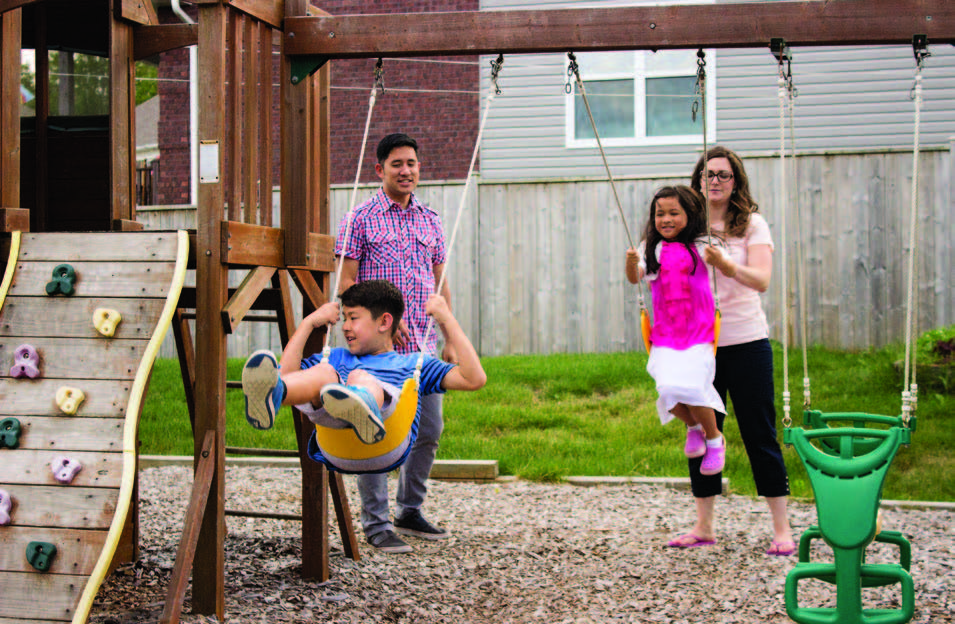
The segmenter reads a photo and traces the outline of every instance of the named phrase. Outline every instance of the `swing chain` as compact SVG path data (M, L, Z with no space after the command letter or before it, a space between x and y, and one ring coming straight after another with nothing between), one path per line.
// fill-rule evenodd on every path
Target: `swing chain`
M705 86L706 75L705 68L706 64L705 57L705 52L700 48L697 53L697 62L698 68L695 89L696 96L693 101L691 111L692 121L695 122L700 108L700 104Z
M504 55L500 53L496 60L490 62L491 70L491 82L494 88L494 94L499 96L502 92L498 84L498 76L504 62Z
M375 66L374 74L375 80L375 85L379 90L381 94L385 94L385 89L383 75L383 59L379 57Z
M570 94L572 93L573 89L571 81L571 77L575 78L577 83L582 85L579 75L579 69L574 52L568 52L569 62L567 72L568 77L564 87L565 93Z

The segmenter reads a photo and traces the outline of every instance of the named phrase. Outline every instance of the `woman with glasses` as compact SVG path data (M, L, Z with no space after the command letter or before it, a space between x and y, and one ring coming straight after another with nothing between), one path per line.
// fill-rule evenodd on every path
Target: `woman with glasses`
M788 475L776 434L772 352L768 337L768 327L759 294L767 290L771 278L773 245L768 225L750 194L748 180L741 160L732 150L716 145L699 159L693 171L690 186L708 198L708 212L713 235L723 240L729 252L728 256L712 248L705 250L704 260L716 268L716 285L722 318L716 360L715 387L725 405L728 394L749 459L758 494L765 497L772 515L773 537L767 554L781 556L791 555L795 549L787 513ZM669 546L682 548L715 544L716 538L714 526L715 498L722 490L722 474L704 475L700 472L700 458L688 459L692 489L696 502L697 520L691 531L670 541ZM725 414L717 413L718 427L722 432Z

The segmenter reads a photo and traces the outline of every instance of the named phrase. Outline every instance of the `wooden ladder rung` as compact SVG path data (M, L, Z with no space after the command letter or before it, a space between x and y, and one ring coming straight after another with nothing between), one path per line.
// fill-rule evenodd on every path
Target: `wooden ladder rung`
M302 516L294 514L286 514L271 512L263 512L240 510L225 509L224 514L228 516L259 518L298 521L302 521Z
M276 449L255 448L241 447L225 447L226 454L249 456L272 457L299 457L298 450Z

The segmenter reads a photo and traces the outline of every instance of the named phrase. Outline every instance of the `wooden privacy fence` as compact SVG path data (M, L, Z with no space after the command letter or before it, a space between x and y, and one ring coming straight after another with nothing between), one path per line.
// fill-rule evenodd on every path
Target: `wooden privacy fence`
M482 355L631 351L643 349L638 327L636 290L624 280L623 263L627 240L607 181L570 180L523 183L479 183L471 189L448 268L454 311ZM786 226L790 245L790 304L796 312L795 245L804 250L809 343L853 350L903 341L912 162L911 152L878 153L799 156L797 167L798 196L790 198ZM955 298L953 294L955 215L952 149L924 151L920 159L918 258L918 328L922 330L955 323ZM778 158L749 156L744 159L753 193L770 225L777 245L772 286L764 296L773 338L781 336L781 233ZM617 179L618 190L633 237L639 238L645 223L650 198L661 185L686 183L689 178ZM449 235L464 187L463 183L422 183L418 196L441 214ZM229 354L238 358L257 348L279 349L277 331L268 324L245 324L230 338ZM138 209L138 218L149 229L194 228L194 211L187 207L147 207ZM347 211L350 188L333 188L330 200L331 223L337 225ZM377 186L360 188L359 197L366 198ZM234 271L229 285L237 285L243 276ZM802 228L797 228L796 209L797 198ZM162 355L173 356L168 343Z

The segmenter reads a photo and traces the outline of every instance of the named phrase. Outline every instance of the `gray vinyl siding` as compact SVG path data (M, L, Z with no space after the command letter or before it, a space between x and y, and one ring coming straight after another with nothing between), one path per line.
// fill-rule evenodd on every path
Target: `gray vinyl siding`
M794 48L792 70L797 93L794 121L796 149L801 153L861 152L912 149L914 108L910 95L914 80L915 61L910 45ZM499 84L503 92L494 99L481 146L481 175L484 180L547 180L607 178L598 149L565 147L564 54L506 56ZM719 49L708 61L708 69L716 84L716 141L746 155L768 154L779 150L779 108L776 61L768 49ZM944 147L955 133L955 46L929 43L932 55L924 63L920 144L924 147ZM614 178L685 176L703 147L699 145L604 147ZM516 0L481 0L481 10L544 9L589 6L620 6L645 4L637 1L535 2ZM485 95L489 86L488 72L482 70L482 90ZM482 67L486 68L492 57L482 57Z

